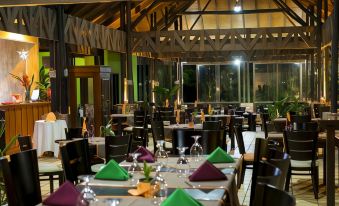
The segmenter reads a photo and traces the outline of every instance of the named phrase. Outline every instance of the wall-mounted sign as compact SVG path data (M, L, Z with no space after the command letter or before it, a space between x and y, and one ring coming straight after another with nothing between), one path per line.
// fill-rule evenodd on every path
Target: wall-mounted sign
M49 73L49 77L52 78L56 78L56 70L50 70Z

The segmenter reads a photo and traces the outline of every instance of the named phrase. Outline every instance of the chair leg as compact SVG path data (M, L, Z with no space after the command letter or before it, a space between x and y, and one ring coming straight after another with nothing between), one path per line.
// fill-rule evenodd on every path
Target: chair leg
M53 193L54 189L53 179L53 175L49 175L50 191L50 193Z
M244 180L245 173L246 169L246 165L244 160L243 159L242 168L241 175L240 184L243 184Z
M311 172L312 180L313 188L315 199L318 199L318 192L319 188L318 190L319 184L319 172L318 167L313 167Z
M285 191L288 192L289 192L289 189L291 177L291 169L289 168L287 173L285 187Z

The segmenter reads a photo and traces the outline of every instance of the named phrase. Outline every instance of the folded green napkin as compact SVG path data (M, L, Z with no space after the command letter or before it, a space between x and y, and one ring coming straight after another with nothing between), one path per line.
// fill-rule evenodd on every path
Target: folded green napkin
M203 206L203 204L196 200L184 191L185 190L180 189L176 189L170 196L161 203L161 206L176 206L180 205L191 206Z
M114 160L110 160L100 171L96 173L95 178L97 179L116 180L128 180L129 176L127 171L123 168Z
M222 149L220 147L216 148L208 157L207 160L212 163L231 163L235 162L233 158Z

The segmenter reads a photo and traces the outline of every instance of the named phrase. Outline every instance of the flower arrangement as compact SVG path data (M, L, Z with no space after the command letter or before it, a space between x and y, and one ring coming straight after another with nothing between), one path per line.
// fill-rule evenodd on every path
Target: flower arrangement
M9 73L12 77L18 80L25 89L25 101L29 101L30 95L31 86L32 86L34 79L34 74L32 77L30 81L29 78L27 74L23 74L23 75L24 76L20 77L11 73Z

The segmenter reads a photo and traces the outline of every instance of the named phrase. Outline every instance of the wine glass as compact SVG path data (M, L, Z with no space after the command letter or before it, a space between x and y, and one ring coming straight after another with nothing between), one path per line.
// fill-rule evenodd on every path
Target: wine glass
M189 171L189 162L185 155L185 151L189 148L187 147L177 147L180 156L177 162L177 173L178 177L186 177L188 175Z
M161 205L161 204L167 197L168 190L167 188L167 184L164 178L161 174L160 172L163 165L161 163L157 165L156 169L156 173L154 178L151 182L151 186L153 193L153 204L156 205Z
M78 198L77 202L77 206L86 206L91 204L97 201L96 195L94 191L90 188L89 183L90 179L94 178L93 177L92 175L85 175L77 177L84 182L85 182L85 186Z
M190 150L190 154L193 160L197 162L197 160L198 162L203 154L203 149L201 145L199 144L198 139L202 136L196 135L191 137L194 138L194 142L195 141L193 145L191 146Z
M163 166L166 166L168 159L168 155L164 148L164 145L165 141L163 140L157 140L157 148L158 148L156 152L155 153L155 160Z
M137 158L142 154L140 153L131 153L130 156L132 156L133 160L132 164L130 165L128 169L128 173L131 178L130 177L130 182L131 186L136 186L138 182L138 177L136 177L136 174L141 171L142 171L142 170L138 163Z

